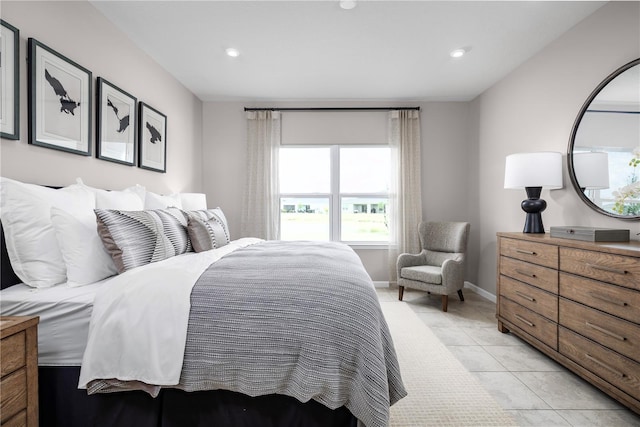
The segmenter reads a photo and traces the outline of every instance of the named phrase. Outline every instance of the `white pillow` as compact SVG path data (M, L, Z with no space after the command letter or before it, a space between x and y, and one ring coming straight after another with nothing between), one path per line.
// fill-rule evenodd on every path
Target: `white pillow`
M0 181L0 194L1 218L7 246L7 252L16 275L26 284L33 287L47 287L66 282L66 268L52 224L50 212L52 207L57 207L79 218L91 216L95 207L95 196L80 185L72 185L58 190L42 186L23 183L2 177Z
M136 191L136 187L132 187L121 191L111 191L99 190L96 194L96 208L103 209L134 210L144 210L144 199L140 197L138 192Z
M202 193L179 193L182 205L182 209L186 211L207 210L206 194Z
M144 206L145 210L166 209L172 207L182 209L182 203L179 194L167 195L161 195L148 191L146 191L144 202Z
M56 207L51 207L51 219L62 255L66 266L67 284L71 287L80 286L96 282L116 274L117 272L114 262L104 246L98 234L95 216L78 218Z
M84 184L81 178L77 178L76 183L95 194L96 202L96 208L100 209L135 210L144 210L145 190L143 186L137 185L127 188L121 191L109 191L88 186Z

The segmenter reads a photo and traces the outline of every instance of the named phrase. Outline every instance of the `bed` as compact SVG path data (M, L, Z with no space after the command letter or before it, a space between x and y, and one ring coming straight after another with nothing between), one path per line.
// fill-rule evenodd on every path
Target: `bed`
M79 286L64 284L38 289L22 284L12 270L2 232L2 289L0 296L2 315L39 315L39 382L40 426L349 426L363 425L368 427L388 425L388 408L405 394L392 341L372 284L356 254L346 245L331 243L262 241L258 239L229 240L222 246L194 252L191 245L204 243L195 238L181 243L187 251L167 258L126 269L119 274ZM182 326L167 328L161 324L180 324L185 317L184 334L177 332ZM218 242L226 237L218 230L212 234ZM114 362L130 353L129 362Z

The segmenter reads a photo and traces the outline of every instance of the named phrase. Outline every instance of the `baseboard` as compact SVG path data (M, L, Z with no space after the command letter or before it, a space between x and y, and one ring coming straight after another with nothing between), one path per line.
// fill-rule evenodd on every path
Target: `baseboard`
M373 281L374 287L377 288L385 288L389 287L389 282L387 281Z
M465 281L465 285L464 288L472 291L493 302L494 303L496 303L497 299L495 295L471 283L472 282Z

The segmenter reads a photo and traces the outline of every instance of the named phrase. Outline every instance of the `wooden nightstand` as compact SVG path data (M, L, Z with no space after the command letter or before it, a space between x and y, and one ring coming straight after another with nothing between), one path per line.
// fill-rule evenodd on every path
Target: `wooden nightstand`
M18 316L11 316L7 317L0 317L0 364L1 368L0 393L0 424L5 427L23 426L36 427L38 423L38 369L37 326L40 317Z

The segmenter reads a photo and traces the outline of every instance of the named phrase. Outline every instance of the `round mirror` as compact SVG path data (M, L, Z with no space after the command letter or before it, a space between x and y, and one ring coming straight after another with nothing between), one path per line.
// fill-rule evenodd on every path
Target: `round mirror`
M640 59L636 59L618 69L605 79L590 95L579 112L573 127L568 148L568 169L573 186L586 204L599 212L609 216L624 219L640 219Z

